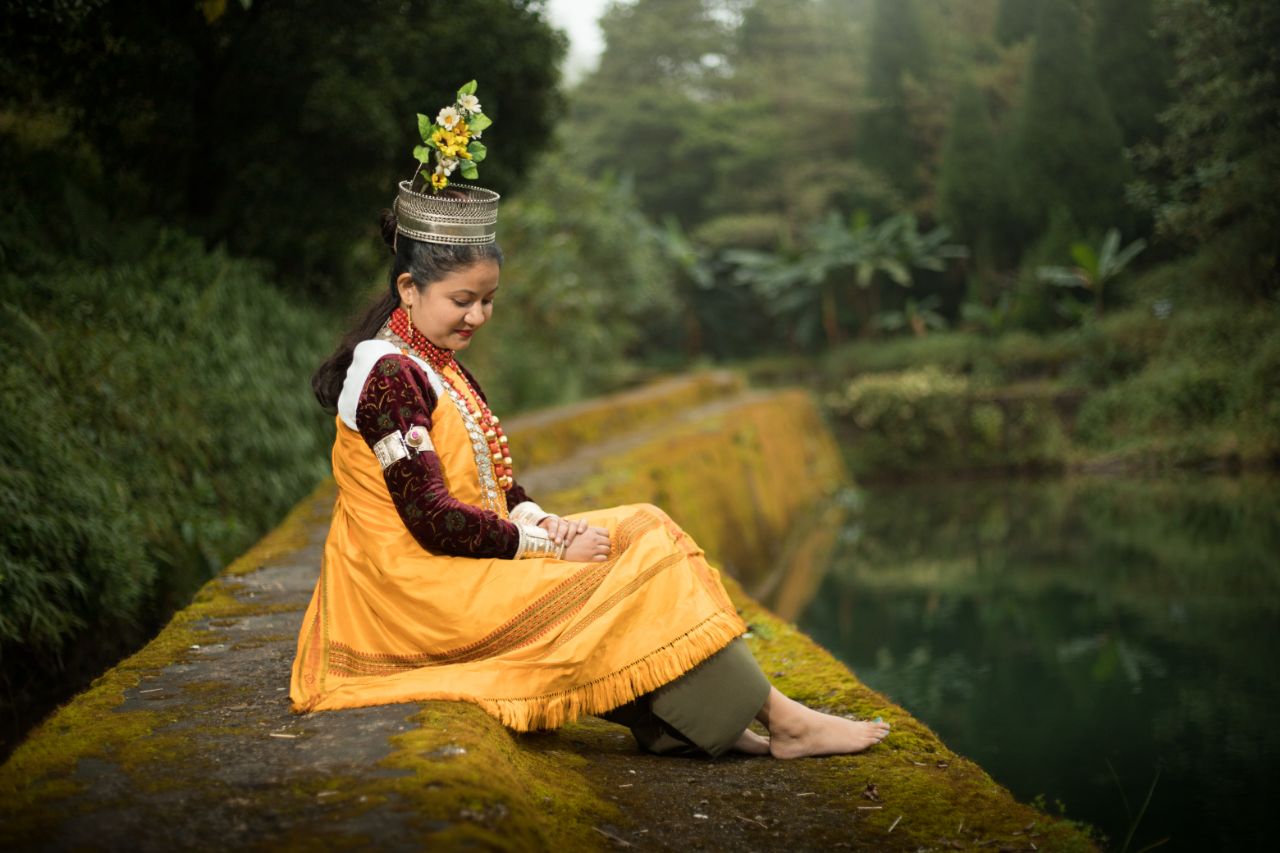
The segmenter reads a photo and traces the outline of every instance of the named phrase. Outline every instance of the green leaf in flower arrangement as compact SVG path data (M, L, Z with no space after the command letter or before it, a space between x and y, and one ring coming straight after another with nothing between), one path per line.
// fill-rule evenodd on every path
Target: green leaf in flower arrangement
M474 162L469 160L461 160L459 166L459 170L464 178L471 180L476 180L479 176Z
M489 127L492 123L491 119L487 115L481 114L475 114L470 119L468 123L469 128L474 132L479 132L484 130Z
M479 163L483 161L487 155L487 148L483 143L476 141L471 141L468 146L468 151L472 156L473 163Z
M474 94L477 88L477 81L473 79L459 89L457 94L459 98L465 95Z
M433 124L425 114L417 114L419 132L424 142L429 142L432 133L434 129Z
M413 156L421 163L426 163L431 157L430 151L431 149L424 145L418 145L413 150Z

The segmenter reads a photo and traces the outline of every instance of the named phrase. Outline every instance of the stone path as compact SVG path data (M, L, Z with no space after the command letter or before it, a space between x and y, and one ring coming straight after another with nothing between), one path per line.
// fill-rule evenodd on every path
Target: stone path
M40 726L0 770L0 848L25 850L326 849L722 849L767 850L875 849L1087 850L1093 846L1076 828L1016 803L975 765L950 752L906 712L869 690L819 647L728 584L752 630L749 643L776 684L808 704L860 716L884 715L896 728L891 740L866 755L782 762L766 758L660 758L639 752L627 729L590 717L553 732L513 735L472 705L442 702L410 703L294 716L289 710L288 683L299 625L317 575L333 494L330 484L302 502L284 524L204 589L152 644L112 670Z

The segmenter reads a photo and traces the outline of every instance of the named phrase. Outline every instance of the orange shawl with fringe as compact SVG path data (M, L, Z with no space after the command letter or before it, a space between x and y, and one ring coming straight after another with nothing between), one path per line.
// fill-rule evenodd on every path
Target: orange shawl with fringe
M294 713L433 699L471 701L518 732L558 727L584 714L600 714L674 680L748 630L700 547L656 505L637 504L567 515L609 529L614 552L606 562L581 563L549 558L520 559L474 558L432 553L423 549L400 520L375 457L360 435L338 419L332 459L338 493L318 580L301 627L289 690ZM448 490L458 500L482 507L478 470L465 424L449 396L442 394L432 415L431 439L441 459Z

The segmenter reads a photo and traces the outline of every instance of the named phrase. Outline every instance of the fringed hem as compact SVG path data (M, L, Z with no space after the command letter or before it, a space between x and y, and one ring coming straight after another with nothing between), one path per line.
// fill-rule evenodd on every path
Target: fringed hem
M736 611L716 612L686 633L617 671L588 683L566 690L525 698L489 698L444 691L407 695L402 698L344 702L340 707L348 708L431 700L464 701L477 705L507 727L519 732L558 728L586 715L600 714L627 703L678 678L722 649L748 629ZM296 714L309 713L324 704L322 696L314 696L304 703L291 702L291 711Z
M726 646L735 638L746 631L746 625L735 612L717 611L693 629L642 658L608 675L583 685L566 690L534 697L515 699L476 698L471 700L511 729L521 731L558 728L584 715L601 714L633 700L678 678Z

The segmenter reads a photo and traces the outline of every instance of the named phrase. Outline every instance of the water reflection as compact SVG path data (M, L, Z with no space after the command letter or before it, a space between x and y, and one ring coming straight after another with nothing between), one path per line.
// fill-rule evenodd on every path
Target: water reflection
M1280 687L1275 674L1280 638L1280 482L1272 477L1221 478L1198 476L1158 479L1073 479L1048 482L973 482L875 487L860 491L816 593L800 613L799 626L849 664L862 679L932 726L950 747L976 760L1020 798L1063 802L1067 815L1101 827L1119 848L1129 826L1124 800L1136 813L1158 768L1161 776L1130 850L1169 837L1168 850L1254 849L1271 817Z

